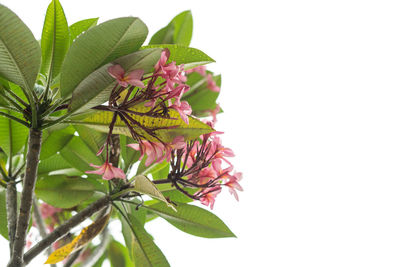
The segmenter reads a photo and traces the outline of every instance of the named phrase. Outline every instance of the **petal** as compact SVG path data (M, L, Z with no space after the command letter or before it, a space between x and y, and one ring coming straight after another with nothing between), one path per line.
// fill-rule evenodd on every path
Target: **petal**
M139 80L135 79L130 79L125 81L129 82L128 83L132 85L140 88L144 88L145 86L143 82Z
M112 179L113 177L114 179L114 174L112 170L112 165L109 164L108 163L104 173L103 178L103 179L108 180Z
M119 65L118 64L116 65L110 66L108 69L108 73L114 78L118 80L119 80L123 79L125 72L123 68Z
M130 72L125 76L125 80L127 81L132 80L140 80L142 77L144 73L144 70L140 69L136 69L138 70L134 70Z
M112 170L114 174L114 178L117 178L126 179L126 176L122 169L115 167L111 167Z

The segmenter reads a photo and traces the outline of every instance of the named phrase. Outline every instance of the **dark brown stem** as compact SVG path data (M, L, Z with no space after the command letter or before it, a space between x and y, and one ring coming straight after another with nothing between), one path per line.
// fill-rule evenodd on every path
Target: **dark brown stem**
M63 224L55 229L55 230L40 241L28 251L24 255L23 259L25 264L27 264L35 257L45 249L60 238L67 234L72 228L78 225L98 211L109 205L111 201L111 196L107 195L94 202L89 206L84 209L71 218Z
M112 163L113 166L118 167L119 163L120 151L120 139L118 134L112 134L110 138L111 138L111 151L109 159L110 163Z
M41 146L41 142L42 132L39 130L31 128L29 134L28 145L28 149L26 159L26 168L22 193L21 200L19 215L17 221L14 244L12 246L12 253L10 261L7 267L18 267L23 266L22 258L25 245L26 238L32 204L35 185L37 177L37 171Z

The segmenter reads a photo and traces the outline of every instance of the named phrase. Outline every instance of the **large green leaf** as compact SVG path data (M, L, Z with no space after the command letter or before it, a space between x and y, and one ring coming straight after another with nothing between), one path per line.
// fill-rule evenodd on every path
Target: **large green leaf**
M107 251L108 256L111 266L112 267L134 267L134 265L130 258L128 249L120 243L114 240L112 240L109 244Z
M15 155L25 144L27 139L28 133L28 128L12 120L2 116L0 116L0 146L4 151L8 155L12 154ZM8 111L6 112L17 117L17 113Z
M50 157L40 161L38 168L38 175L41 175L48 174L51 172L62 172L66 173L67 172L71 175L78 175L76 172L78 171L77 170L72 168L72 165L67 162L59 153L56 154ZM71 171L75 172L76 173L74 174L72 174Z
M168 25L157 32L151 39L149 43L150 45L155 44L181 44L187 46L189 46L191 40L193 27L193 20L192 15L190 10L181 13L176 16L172 20Z
M129 249L131 257L134 261L136 267L151 267L155 266L164 267L170 266L167 260L161 251L152 239L152 238L146 231L142 223L138 219L132 212L127 214L130 221L131 229L127 222L120 215L120 219L122 223L122 230L127 248Z
M0 76L22 87L27 92L33 88L40 67L41 57L40 47L37 41L27 26L21 21L19 17L6 7L0 4Z
M192 140L203 134L209 133L214 131L211 127L197 119L189 116L189 124L186 124L181 118L178 112L170 108L169 113L170 118L158 118L142 115L130 114L131 118L138 122L144 127L151 129L162 128L169 127L166 129L160 129L154 131L158 138L167 143L171 143L176 136L184 136L186 141ZM103 111L95 111L88 116L81 118L77 116L70 122L76 124L82 124L102 132L109 132L109 125L113 116L113 112ZM126 135L127 136L131 136L129 129L123 121L118 117L114 126L113 133ZM158 139L150 135L137 125L133 124L132 127L136 132L143 136L148 140L154 142L159 142ZM130 110L137 112L144 113L151 109L148 107L135 107Z
M107 134L91 130L90 128L80 125L75 125L75 129L76 129L78 133L80 138L94 154L97 154L100 149L104 144L106 140L107 136ZM100 158L101 157L104 161L106 159L102 156L105 154L101 154Z
M148 49L146 50L138 51L122 57L115 60L111 63L104 65L92 73L81 82L74 91L69 109L70 112L79 112L104 103L108 100L112 89L116 83L115 79L110 76L107 70L112 64L120 64L125 70L127 72L138 69L144 70L144 73L148 73L152 71L161 54L161 49Z
M94 185L85 179L78 177L70 178L65 176L57 175L53 176L47 176L42 178L38 180L35 191L38 198L39 198L53 206L60 208L71 208L79 204L83 201L91 197L94 192Z
M70 40L70 44L81 34L91 28L97 25L98 19L100 18L90 18L92 19L87 19L79 21L69 26Z
M144 46L140 49L157 48L168 48L170 52L170 56L168 62L175 61L177 65L184 64L185 70L193 68L200 65L203 65L214 62L216 61L214 60L203 52L195 48L191 48L183 45L173 44L164 44L160 45L152 45Z
M52 131L46 131L43 133L42 142L42 146L41 150L40 159L43 160L48 158L52 156L62 149L72 138L74 135L75 129L71 126L69 126L63 129L52 128Z
M48 7L43 27L41 40L42 58L41 73L47 75L51 75L51 80L59 74L63 61L69 47L69 32L68 25L62 6L58 0L52 0Z
M91 163L97 165L102 165L103 161L85 144L81 138L74 136L71 140L60 152L61 156L71 165L75 168L83 172L94 169L88 165ZM94 176L97 177L99 176Z
M65 97L71 94L78 85L91 73L100 67L118 58L131 53L139 49L146 37L148 32L146 25L140 19L131 17L112 19L92 28L91 30L84 33L73 42L66 56L64 63L62 67L60 84L61 96Z
M159 203L148 206L148 209L166 220L174 226L182 231L196 236L210 238L235 237L235 236L222 220L212 213L202 208L195 206L187 204L182 203L178 203L177 212L175 212L169 209L162 203Z

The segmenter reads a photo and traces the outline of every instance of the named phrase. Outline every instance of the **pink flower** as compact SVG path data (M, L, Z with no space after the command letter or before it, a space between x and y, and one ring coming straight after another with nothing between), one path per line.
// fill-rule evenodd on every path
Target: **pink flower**
M119 64L111 66L108 69L108 73L114 78L116 79L120 86L125 87L123 88L128 87L129 84L135 86L142 88L144 88L145 87L141 79L144 73L144 71L140 69L134 70L130 72L126 75L124 70Z
M189 120L187 115L189 115L193 112L192 111L191 107L187 101L181 101L183 102L177 101L171 106L170 107L176 110L179 114L183 121L187 124L189 124Z
M154 68L155 68L155 72L158 72L161 68L162 66L166 65L166 63L170 55L170 53L168 49L164 49L162 52L159 60L156 64Z
M142 140L140 144L128 144L127 146L132 148L138 151L140 150L141 151L141 155L140 160L142 159L144 155L147 155L147 160L146 158L145 166L149 166L151 164L155 161L157 162L161 162L165 157L164 152L164 146L162 143L158 143L152 142L146 140Z
M155 68L155 73L156 73L166 80L167 87L171 89L173 88L175 83L181 84L182 83L186 82L186 79L184 69L184 65L182 64L178 66L177 67L176 62L167 63L170 53L168 49L164 49L161 54L161 56L158 62L156 63Z
M217 178L218 176L214 169L210 167L206 167L201 170L197 176L198 177L193 176L190 180L201 185L207 184L208 182Z
M218 103L214 109L209 111L211 116L212 116L212 121L214 125L217 121L217 117L216 117L218 113L219 113L221 109L219 105Z
M211 151L214 152L216 152L214 156L216 160L217 159L221 159L231 165L231 163L224 157L233 157L235 156L233 151L232 150L232 149L224 147L221 143L221 139L217 136L216 136L213 138Z
M200 66L184 71L187 73L185 74L189 74L195 72L196 72L202 75L202 76L206 76L206 66Z
M219 186L215 186L217 187L207 188L201 192L200 202L204 205L209 206L210 204L210 208L213 209L215 201L216 196L221 192L221 187Z
M211 165L213 169L216 173L218 178L222 180L227 179L230 177L229 173L233 170L233 166L231 165L228 167L224 169L222 169L222 163L221 159L216 158L218 159L213 159L212 164L213 165Z
M51 217L56 213L62 211L62 209L54 207L46 203L42 203L40 206L40 212L44 220L45 219Z
M212 75L210 74L208 74L207 77L207 86L211 91L218 92L220 91L220 87L218 87L213 79Z
M165 148L166 150L166 158L167 162L169 162L171 158L171 154L172 150L184 149L186 147L186 143L184 137L185 136L178 136L176 137L175 137L171 144L167 144Z
M102 166L98 166L93 164L90 164L90 166L99 169L95 171L87 171L84 173L103 175L102 178L106 180L111 180L109 179L117 178L126 179L126 176L122 169L115 167L112 166L112 164L106 161Z
M237 193L236 190L243 191L243 189L239 183L238 183L242 178L242 173L240 172L236 172L235 170L235 173L231 176L229 177L229 181L223 185L230 187L229 188L229 192L234 195L235 199L239 202L239 198Z

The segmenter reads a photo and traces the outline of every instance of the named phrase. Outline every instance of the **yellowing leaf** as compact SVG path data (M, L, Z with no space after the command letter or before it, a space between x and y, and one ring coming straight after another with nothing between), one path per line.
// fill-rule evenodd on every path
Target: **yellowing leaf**
M157 137L161 140L166 143L172 142L175 137L180 136L184 136L186 141L192 140L203 134L209 133L215 131L211 127L197 119L189 116L189 124L186 124L181 118L177 111L170 109L168 112L170 118L158 118L150 116L128 113L129 116L143 127L150 129L164 128L162 129L154 130ZM109 125L113 116L113 112L105 111L97 111L79 121L77 116L72 122L73 123L84 124L91 128L95 129L99 131L108 133L109 129ZM127 136L131 136L129 129L123 121L118 116L114 128L113 133L118 134L122 134ZM158 139L150 135L139 126L135 124L131 123L132 128L139 134L145 137L146 140L154 142L159 142ZM132 111L138 113L144 113L150 110L150 107L136 107L129 109Z
M63 260L67 257L72 253L81 248L88 243L102 231L107 224L111 214L111 210L108 214L102 217L83 229L78 236L74 238L71 242L56 250L49 256L45 264L55 264Z
M158 189L153 182L145 176L143 175L137 175L134 180L134 190L140 193L145 194L153 198L160 200L164 202L170 207L174 210L176 211L175 207L167 201L167 200L164 196Z

